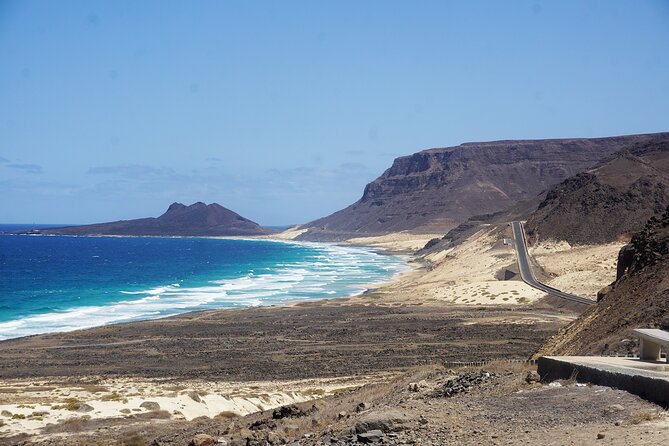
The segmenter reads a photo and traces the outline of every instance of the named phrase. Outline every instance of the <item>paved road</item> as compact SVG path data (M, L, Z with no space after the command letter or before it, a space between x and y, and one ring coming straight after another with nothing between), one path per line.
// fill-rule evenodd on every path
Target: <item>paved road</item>
M592 305L596 303L595 301L578 296L563 292L537 281L530 265L529 256L527 250L524 232L521 222L515 221L511 223L513 231L515 243L515 247L520 274L523 281L529 285L535 288L557 297L588 305Z

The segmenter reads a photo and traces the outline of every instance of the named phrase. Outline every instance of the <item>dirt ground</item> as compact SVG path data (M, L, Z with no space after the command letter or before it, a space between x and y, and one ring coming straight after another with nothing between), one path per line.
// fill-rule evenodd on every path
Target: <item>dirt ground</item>
M403 369L442 360L459 360L507 358L527 358L549 336L573 316L563 311L537 307L479 307L474 310L466 307L401 303L377 303L378 295L371 293L363 297L310 302L288 307L267 307L194 313L158 320L114 325L79 331L22 338L0 343L0 375L3 379L41 377L61 377L68 382L84 381L88 383L96 376L103 378L135 376L172 379L206 379L212 381L246 381L295 379L342 376Z

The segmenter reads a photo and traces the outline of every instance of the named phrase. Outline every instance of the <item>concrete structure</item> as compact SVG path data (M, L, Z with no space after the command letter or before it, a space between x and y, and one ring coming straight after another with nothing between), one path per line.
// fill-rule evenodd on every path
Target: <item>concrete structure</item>
M661 358L660 353L663 346L666 354L669 347L669 333L665 331L657 329L635 329L634 333L638 335L640 339L640 360L646 360L657 361ZM667 355L667 362L669 362L669 355Z
M575 379L579 381L617 388L640 396L645 399L669 408L669 363L662 361L648 361L637 358L612 357L572 356L548 356L538 359L538 371L543 382L548 382L560 379Z

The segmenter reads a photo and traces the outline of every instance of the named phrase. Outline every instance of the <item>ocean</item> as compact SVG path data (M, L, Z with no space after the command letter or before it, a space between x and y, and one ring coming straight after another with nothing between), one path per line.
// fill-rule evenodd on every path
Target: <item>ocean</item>
M42 333L71 330L121 322L158 318L198 310L280 304L300 300L348 296L361 293L371 284L379 283L408 268L403 258L382 254L371 249L328 244L258 240L199 238L21 236L0 234L0 340ZM0 232L19 228L0 225Z

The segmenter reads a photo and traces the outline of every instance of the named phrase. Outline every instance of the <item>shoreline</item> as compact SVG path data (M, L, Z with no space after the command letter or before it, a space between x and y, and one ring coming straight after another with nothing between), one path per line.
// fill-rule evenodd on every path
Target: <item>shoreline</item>
M350 293L335 297L296 298L277 303L250 305L239 307L219 307L196 309L151 318L142 318L113 322L87 327L75 328L71 330L48 331L0 339L0 343L28 337L72 332L82 330L88 330L113 325L127 324L137 322L152 321L181 316L193 313L262 307L270 307L274 308L297 305L303 302L313 302L323 300L332 300L357 297L370 292L377 288L391 284L399 280L399 278L419 268L409 254L389 251L383 248L365 245L327 242L298 241L285 239L261 238L253 238L245 236L135 236L100 235L84 236L74 235L30 234L0 234L7 235L38 237L64 237L87 238L147 238L170 239L201 239L224 240L259 241L309 247L338 247L348 249L362 249L379 255L390 256L400 259L403 263L401 270L393 273L382 281L360 284L352 288ZM125 302L137 302L143 299L135 300L122 300L95 306L105 307ZM38 314L2 322L0 324L16 322L28 317L36 317L41 315ZM67 309L62 312L75 311L84 308L90 308L90 306L81 306ZM238 278L229 280L238 280Z

